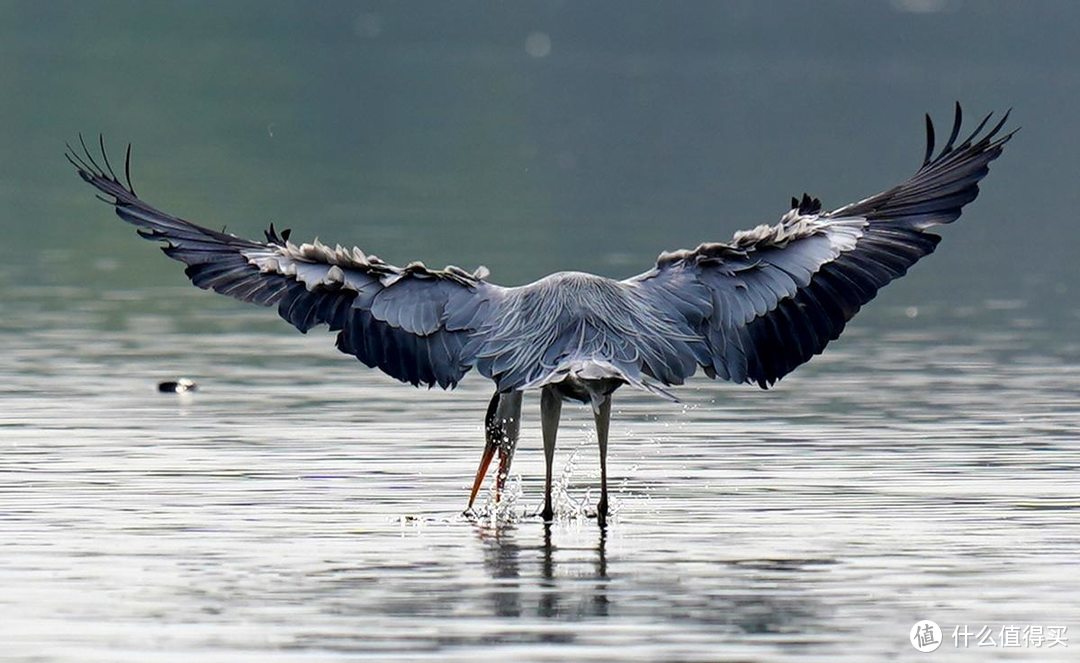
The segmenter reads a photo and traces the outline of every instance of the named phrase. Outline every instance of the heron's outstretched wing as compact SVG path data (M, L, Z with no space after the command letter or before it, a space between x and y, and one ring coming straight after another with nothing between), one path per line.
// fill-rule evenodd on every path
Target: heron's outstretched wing
M885 285L904 274L911 265L934 250L941 237L925 231L932 226L954 222L960 215L962 207L976 198L979 183L1014 132L1000 134L1009 113L984 134L988 115L968 138L958 143L962 111L957 103L953 129L946 144L935 157L933 124L927 115L927 148L923 165L911 179L882 193L831 212L823 212L819 201L804 194L775 226L763 226L737 233L731 243L703 244L695 249L662 254L653 270L627 280L662 318L680 322L685 332L698 334L704 340L704 361L698 348L696 360L710 376L767 387L821 351L841 333L847 321Z
M101 145L100 165L84 144L82 153L69 149L68 157L84 180L97 188L121 218L137 226L140 236L165 242L164 253L187 265L185 272L196 286L265 306L276 306L280 316L304 332L321 323L338 332L337 348L402 381L446 388L454 386L476 362L464 349L468 337L483 322L504 289L485 281L486 269L472 273L453 267L435 271L415 262L401 269L355 249L332 248L318 242L296 245L288 241L288 230L279 234L271 225L264 242L252 241L204 227L157 210L139 199L130 183L129 169L125 167L126 183L116 176ZM131 165L129 149L125 166Z

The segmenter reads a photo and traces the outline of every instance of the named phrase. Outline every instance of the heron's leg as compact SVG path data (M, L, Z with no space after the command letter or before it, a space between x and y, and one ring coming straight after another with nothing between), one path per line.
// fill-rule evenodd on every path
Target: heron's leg
M520 426L523 392L519 391L512 391L502 394L495 413L494 422L499 428L499 439L501 454L499 469L496 479L496 501L499 501L509 475L513 457L520 434Z
M541 419L546 466L545 485L545 505L541 515L545 522L552 522L554 515L552 496L552 480L553 464L557 430L561 413L562 400L554 387L546 386L542 389L541 400Z
M608 512L607 474L606 461L611 405L611 395L607 394L594 408L594 415L600 454L601 484L601 497L597 507L597 513L598 523L603 527L606 523L606 517Z

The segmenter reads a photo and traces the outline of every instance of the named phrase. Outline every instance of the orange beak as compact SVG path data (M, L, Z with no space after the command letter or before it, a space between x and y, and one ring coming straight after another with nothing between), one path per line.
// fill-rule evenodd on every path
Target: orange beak
M508 476L510 460L510 455L503 451L498 444L488 443L485 447L475 478L467 508L471 509L483 483L492 459L497 451L499 455L499 468L496 480L496 490L495 501L499 502Z

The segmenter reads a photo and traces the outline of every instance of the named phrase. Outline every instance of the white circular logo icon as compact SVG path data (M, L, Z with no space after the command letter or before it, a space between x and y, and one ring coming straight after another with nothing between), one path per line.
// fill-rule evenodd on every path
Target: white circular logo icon
M942 632L938 624L930 620L921 620L913 625L909 634L909 639L912 645L916 650L926 653L935 651L940 647L942 640Z

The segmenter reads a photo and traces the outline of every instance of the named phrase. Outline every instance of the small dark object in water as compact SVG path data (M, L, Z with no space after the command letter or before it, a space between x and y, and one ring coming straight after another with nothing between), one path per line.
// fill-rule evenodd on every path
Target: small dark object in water
M180 378L175 381L165 381L158 384L159 392L166 393L183 393L197 390L197 384L192 380L185 378Z

